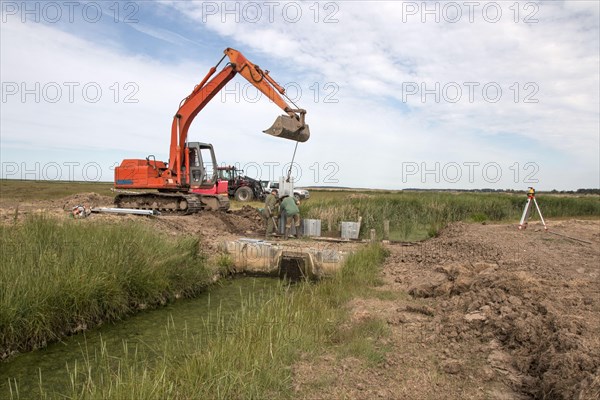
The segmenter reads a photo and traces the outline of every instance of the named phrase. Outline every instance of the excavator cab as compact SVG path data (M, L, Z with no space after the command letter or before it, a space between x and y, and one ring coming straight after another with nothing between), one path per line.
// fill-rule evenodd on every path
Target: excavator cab
M286 115L282 115L277 118L272 126L263 132L273 136L288 139L299 142L306 142L310 136L309 126L304 123L304 113L301 114L300 119Z
M214 151L213 146L209 144L196 142L188 142L187 146L189 161L189 186L194 187L213 187L217 180L217 163Z

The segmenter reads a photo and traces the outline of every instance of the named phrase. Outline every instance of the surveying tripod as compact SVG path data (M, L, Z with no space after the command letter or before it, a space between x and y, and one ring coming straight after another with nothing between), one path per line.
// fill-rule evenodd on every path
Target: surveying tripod
M518 227L519 230L526 229L528 222L527 222L530 216L533 206L535 206L540 217L545 230L548 229L546 225L540 209L538 204L535 198L535 190L533 187L529 187L527 202L521 218L520 223Z

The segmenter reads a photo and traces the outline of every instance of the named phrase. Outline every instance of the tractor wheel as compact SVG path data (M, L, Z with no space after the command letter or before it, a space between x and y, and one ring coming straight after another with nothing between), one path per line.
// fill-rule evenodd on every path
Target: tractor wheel
M243 186L239 188L238 188L235 193L235 198L237 201L244 202L252 201L254 197L252 190L248 187L247 186Z

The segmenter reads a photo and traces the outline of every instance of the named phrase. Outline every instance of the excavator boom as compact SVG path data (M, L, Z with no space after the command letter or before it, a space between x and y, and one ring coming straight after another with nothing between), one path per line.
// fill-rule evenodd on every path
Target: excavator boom
M226 56L231 61L217 75L210 79L216 71L216 66L212 68L199 85L195 87L191 94L184 99L180 105L179 109L174 117L171 132L170 164L172 169L178 172L185 162L184 149L190 126L195 117L228 82L238 73L259 90L285 112L285 116L279 116L271 127L263 131L269 135L301 142L306 142L310 136L309 126L305 124L304 118L306 111L302 109L292 109L283 98L285 90L270 77L268 71L264 71L258 66L252 63L238 51L228 47L224 52L225 56L219 62Z
M116 205L134 208L148 208L187 213L203 208L222 209L229 206L223 203L220 189L218 183L216 159L211 145L206 143L188 142L188 131L195 117L236 74L240 74L280 108L284 111L285 115L279 116L271 127L263 132L274 136L301 142L307 141L310 136L309 127L305 123L305 109L291 108L285 100L285 90L265 71L245 58L239 51L227 47L221 60L207 74L188 96L182 100L172 122L169 163L155 160L151 155L145 160L129 159L124 161L115 170L115 188L120 189L157 189L159 194L120 194L115 200ZM223 69L217 72L217 67L227 56L230 60ZM211 174L204 165L213 165Z
M236 71L256 87L283 110L287 113L287 116L279 116L271 127L263 132L275 136L300 142L304 142L308 140L310 136L309 128L305 123L304 118L306 111L302 109L291 109L281 96L285 96L285 89L269 76L269 72L261 69L256 65L247 60L241 53L233 49L229 48L224 51L235 67Z

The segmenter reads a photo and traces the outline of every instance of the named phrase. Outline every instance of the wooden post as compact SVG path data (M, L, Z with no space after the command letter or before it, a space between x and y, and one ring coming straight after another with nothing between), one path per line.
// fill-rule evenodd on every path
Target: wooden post
M384 220L383 223L383 239L385 240L389 240L389 220Z
M370 240L371 242L375 242L376 238L376 231L375 229L371 229L370 232Z

